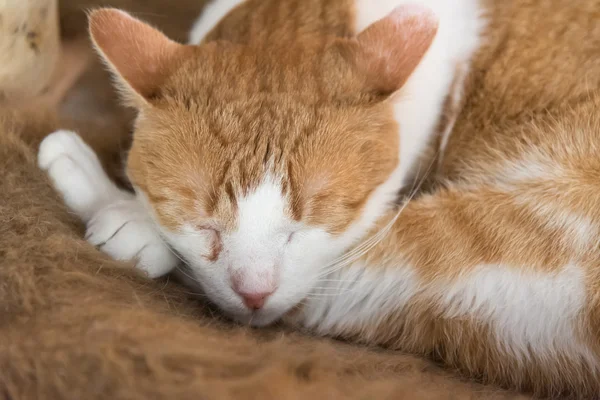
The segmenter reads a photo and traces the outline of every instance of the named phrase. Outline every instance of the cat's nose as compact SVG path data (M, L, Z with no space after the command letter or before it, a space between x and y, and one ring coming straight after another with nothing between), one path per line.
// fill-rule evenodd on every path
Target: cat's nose
M273 294L277 288L274 279L268 274L263 274L258 278L254 276L246 274L242 272L238 272L231 275L231 286L233 290L242 300L246 307L252 310L262 309L269 296Z
M273 292L256 292L250 293L238 292L238 294L242 299L244 304L250 309L256 310L261 309L264 305L267 299Z

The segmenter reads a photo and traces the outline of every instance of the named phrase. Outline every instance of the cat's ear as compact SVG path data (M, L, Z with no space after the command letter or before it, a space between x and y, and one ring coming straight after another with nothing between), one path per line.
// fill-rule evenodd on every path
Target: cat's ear
M189 53L190 48L171 40L158 30L122 11L115 9L105 8L92 11L89 16L89 29L92 40L97 50L117 78L119 88L127 101L133 105L138 106L149 101L156 93L173 68Z
M383 94L393 94L403 86L414 71L431 45L436 35L438 28L438 18L431 10L422 5L400 5L384 18L375 22L369 26L357 36L352 53L354 63L365 76L369 87Z

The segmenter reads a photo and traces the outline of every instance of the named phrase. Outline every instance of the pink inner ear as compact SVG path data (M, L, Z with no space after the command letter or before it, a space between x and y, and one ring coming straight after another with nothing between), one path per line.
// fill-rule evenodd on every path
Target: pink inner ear
M372 24L358 35L359 50L357 61L360 68L366 72L370 84L382 92L390 94L400 89L411 75L429 48L437 32L438 26L437 16L428 8L418 5L403 5L398 7L386 17Z
M185 46L171 40L159 31L122 11L114 9L101 9L91 13L89 23L91 36L96 46L109 65L128 83L131 88L143 97L149 96L164 79L176 57Z

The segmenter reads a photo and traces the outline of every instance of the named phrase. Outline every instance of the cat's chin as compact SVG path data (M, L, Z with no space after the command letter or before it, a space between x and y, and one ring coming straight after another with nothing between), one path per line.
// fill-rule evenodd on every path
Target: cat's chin
M250 313L241 315L242 314L230 315L231 318L240 324L260 328L269 326L274 324L278 322L281 318L283 314L272 311L264 310L261 310Z

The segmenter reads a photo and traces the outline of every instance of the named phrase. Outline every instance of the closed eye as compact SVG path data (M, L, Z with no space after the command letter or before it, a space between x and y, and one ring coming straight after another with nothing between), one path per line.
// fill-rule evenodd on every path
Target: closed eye
M297 232L294 232L290 233L287 240L287 244L289 244L293 239L296 233Z
M221 235L219 231L211 228L207 228L209 229L205 229L205 232L209 232L211 234L210 245L208 254L205 254L204 257L209 261L213 262L217 260L219 256L222 249Z
M187 232L183 235L185 236L192 237L204 236L208 234L211 235L217 234L218 235L221 233L216 229L210 227L200 226L196 226L191 232Z
M218 228L216 224L210 223L201 223L203 224L199 224L195 225L195 230L196 230L201 233L220 233Z

